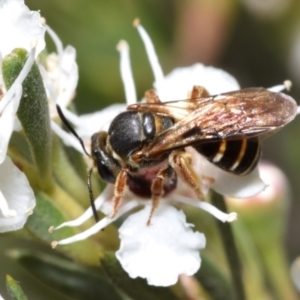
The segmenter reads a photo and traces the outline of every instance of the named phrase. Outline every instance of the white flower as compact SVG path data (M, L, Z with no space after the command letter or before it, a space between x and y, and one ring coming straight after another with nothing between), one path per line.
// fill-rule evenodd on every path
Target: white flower
M4 84L2 74L0 74L0 87L2 92L0 104L0 199L0 232L4 232L12 230L16 230L23 227L28 217L35 205L35 200L34 195L25 176L11 161L6 155L9 141L17 120L16 115L22 94L22 84L29 72L37 55L45 47L44 36L45 29L41 24L39 12L32 12L24 5L24 1L18 0L1 0L0 5L0 73L2 70L2 58L8 54L16 48L23 48L30 53L23 68L11 87L7 89Z
M47 25L46 26L47 32L50 36L55 44L57 53L52 53L45 58L44 66L41 61L39 65L45 84L46 90L48 95L50 108L50 112L51 118L56 117L57 115L55 104L59 104L62 109L68 106L74 97L78 81L78 67L76 61L76 52L75 48L69 45L65 48L63 48L62 42L53 30Z
M187 224L184 214L170 205L171 202L179 202L205 210L223 222L230 222L237 219L236 213L225 214L209 203L197 200L191 189L178 178L177 188L166 197L161 199L159 207L154 211L150 225L147 225L152 203L141 199L129 192L125 194L123 202L116 215L111 219L112 205L111 201L114 194L114 187L109 183L102 194L96 199L95 204L96 209L100 210L107 216L84 232L64 240L52 242L53 247L82 240L99 231L123 215L138 207L145 207L131 215L125 220L119 230L121 245L116 255L122 266L132 278L141 277L146 279L150 285L165 286L175 284L181 274L192 275L197 271L201 263L199 251L205 247L206 240L203 234L193 231L190 224ZM138 23L137 28L143 40L155 78L154 86L161 101L187 99L191 93L194 85L204 86L212 95L239 89L237 81L227 73L221 70L199 64L185 68L178 68L168 75L164 76L152 43L148 35ZM187 146L186 150L192 155L194 169L201 180L202 189L206 195L210 187L224 195L244 198L253 196L265 189L266 185L260 178L257 166L250 174L243 176L236 176L222 170L211 163L192 148ZM89 138L95 131L107 129L110 122L125 105L116 105L91 115L84 116L84 129L80 128L80 123L77 129L85 138ZM124 84L127 104L133 104L137 102L134 84L129 59L129 49L127 43L123 41L117 46L121 54L121 73ZM93 215L90 207L84 214L77 219L60 225L52 230L56 230L65 226L79 226ZM284 84L272 88L273 91L279 91L285 88ZM87 125L90 120L92 126Z
M199 250L205 247L206 240L204 235L198 232L193 232L191 225L186 223L186 219L184 213L165 203L161 203L160 207L156 210L151 222L152 226L147 226L145 222L149 216L152 205L147 205L140 211L129 216L120 228L119 231L121 243L119 251L117 251L116 256L122 264L123 267L132 278L141 277L146 279L150 285L168 286L176 283L178 279L178 274L193 275L199 268L201 263Z
M223 93L240 89L238 82L231 75L224 71L210 66L205 66L202 64L198 63L190 67L186 67L174 69L171 73L164 77L163 80L155 80L154 86L161 101L166 101L186 99L191 92L193 86L198 85L202 86L212 95Z
M0 164L0 232L5 232L19 229L23 227L28 217L32 212L35 205L35 199L34 194L25 175L12 163L10 158L7 156L2 164Z
M45 27L41 23L41 18L39 13L35 11L30 11L26 5L25 5L23 0L1 0L0 5L0 51L3 57L16 48L23 48L31 52L32 42L36 43L36 56L44 49L45 45L44 37Z
M82 130L78 133L84 137L88 131L88 144L92 135L90 126L85 127L86 123L81 121L79 117L72 112L66 109L74 98L78 80L78 66L76 60L76 52L75 48L69 45L65 49L60 39L54 31L46 24L46 32L50 35L56 47L56 53L52 53L46 57L43 61L39 61L38 65L43 78L47 95L51 121L51 128L63 141L68 146L72 146L81 153L85 154L77 139L63 130L61 128L54 120L58 117L56 105L58 104L63 113L68 120Z

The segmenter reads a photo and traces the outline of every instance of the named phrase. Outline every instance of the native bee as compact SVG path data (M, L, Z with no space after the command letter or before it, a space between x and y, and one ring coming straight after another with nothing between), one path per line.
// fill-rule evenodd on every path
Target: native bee
M148 91L145 96L146 102L137 104L129 105L126 111L117 115L111 123L108 132L102 131L96 133L92 136L91 155L99 174L105 182L115 184L114 193L112 218L116 214L122 202L126 187L139 197L151 198L153 202L151 214L148 221L149 225L151 217L161 198L173 191L176 187L178 175L193 190L201 201L204 197L201 188L199 177L193 167L192 156L184 149L190 146L219 168L241 177L251 172L257 164L261 153L261 140L275 132L294 119L297 113L297 105L294 99L285 94L272 92L261 88L251 88L210 96L204 88L195 86L192 91L190 99L162 103L154 91ZM92 199L90 180L90 170L88 182L90 194Z

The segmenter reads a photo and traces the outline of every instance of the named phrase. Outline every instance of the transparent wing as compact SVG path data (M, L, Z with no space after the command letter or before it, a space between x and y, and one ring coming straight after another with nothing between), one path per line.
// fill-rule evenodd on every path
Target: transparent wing
M297 113L297 105L294 99L287 95L282 93L276 93L260 88L250 88L209 97L161 103L146 103L136 104L128 107L128 109L144 112L150 112L170 117L175 120L175 124L167 130L158 135L153 142L144 149L147 157L150 157L159 153L178 148L181 148L201 142L209 142L215 139L237 139L243 137L268 136L293 120Z

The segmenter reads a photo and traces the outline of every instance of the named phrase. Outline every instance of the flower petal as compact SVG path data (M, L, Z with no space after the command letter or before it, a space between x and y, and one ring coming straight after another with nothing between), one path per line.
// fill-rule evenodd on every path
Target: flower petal
M39 12L34 11L30 11L26 5L25 5L23 0L2 0L0 3L0 38L1 42L0 51L3 57L11 52L14 48L23 48L29 51L31 50L32 42L36 40L37 46L36 56L44 49L45 45L44 37L45 31L45 27L41 23L41 18Z
M161 100L164 101L177 100L186 99L191 91L194 85L202 86L206 88L209 93L213 95L230 91L237 90L240 88L238 82L229 74L223 70L208 66L199 63L192 66L188 67L174 69L171 73L166 76L163 81L155 82L154 85Z
M6 157L4 161L0 166L0 190L6 201L8 205L9 209L16 211L16 216L8 218L4 216L2 212L0 212L0 232L5 232L22 228L35 205L35 199L34 194L24 173L23 173L14 165L9 157Z
M16 113L18 109L22 93L22 87L23 86L19 85L15 87L15 92L10 101L6 106L2 112L0 116L0 164L3 162L6 156L9 141L14 128Z
M81 138L86 139L90 139L92 135L93 134L98 131L103 130L107 131L110 124L113 119L121 112L126 110L126 105L124 104L113 104L100 111L98 111L94 113L86 114L79 116L80 123L78 127L76 127L76 131Z
M144 209L128 217L119 230L121 245L116 255L122 266L128 273L131 278L141 277L146 278L149 284L159 286L168 286L176 283L180 274L192 275L199 269L201 261L199 253L199 250L205 247L206 240L204 235L198 232L193 232L190 225L186 223L186 218L182 211L180 211L162 202L151 219L151 225L147 227L146 223L150 215L151 205L147 205Z

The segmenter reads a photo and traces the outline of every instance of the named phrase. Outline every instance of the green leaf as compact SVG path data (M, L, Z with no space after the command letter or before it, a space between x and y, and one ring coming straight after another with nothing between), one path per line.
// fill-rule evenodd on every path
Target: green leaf
M9 294L13 300L28 300L27 296L24 293L22 289L18 283L9 275L6 275L6 284L7 290Z
M87 186L86 182L87 174L87 168L85 165L85 181L79 176L74 166L70 161L60 139L56 136L54 136L53 139L52 164L53 168L53 172L57 181L58 181L60 186L83 206L89 203L89 195ZM83 161L81 153L79 159Z
M111 282L123 291L127 295L134 300L141 300L139 299L148 300L177 300L179 299L170 289L161 287L151 286L147 284L146 280L140 278L134 279L130 278L129 276L123 269L113 253L108 253L106 252L104 257L101 260L101 267L104 273L110 278Z
M200 283L207 292L211 295L212 299L217 300L223 300L232 299L231 288L230 283L228 279L218 268L214 263L209 260L202 254L201 258L202 258L201 266L198 272L194 276Z
M28 75L23 83L23 92L18 112L18 116L30 145L34 159L38 167L42 181L46 183L51 181L51 166L50 162L51 154L51 131L49 113L47 99L41 74L36 63L34 63ZM28 57L28 52L23 49L15 49L12 53L6 56L3 60L2 69L4 82L7 89L9 89L21 71Z
M38 280L56 291L69 296L73 299L83 300L87 299L92 300L104 299L115 300L122 300L123 298L105 277L97 272L92 268L85 267L60 257L43 253L38 251L33 251L21 249L8 250L8 255L16 260L32 275Z

